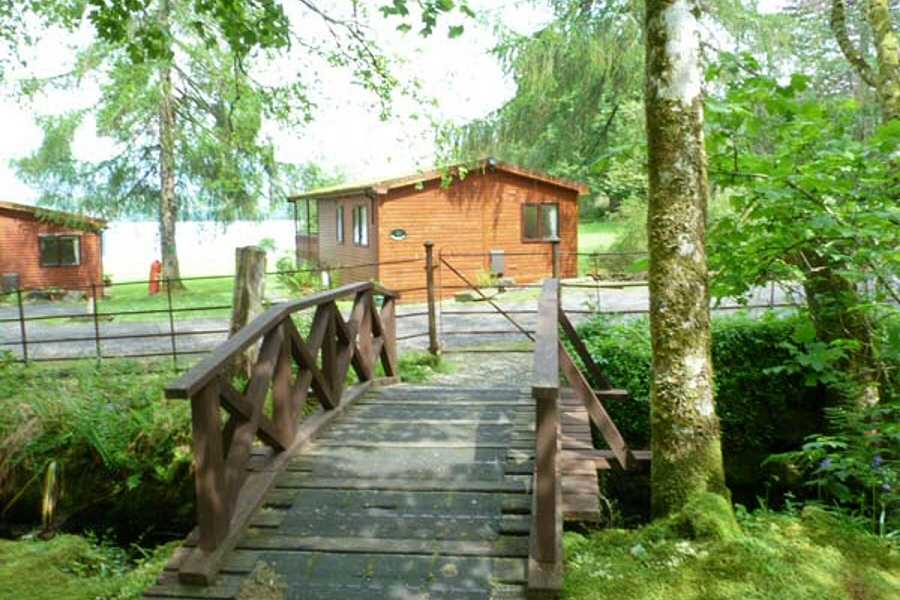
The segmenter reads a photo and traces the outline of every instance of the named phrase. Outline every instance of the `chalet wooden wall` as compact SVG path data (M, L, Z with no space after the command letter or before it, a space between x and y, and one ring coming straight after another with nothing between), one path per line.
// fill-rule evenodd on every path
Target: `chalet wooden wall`
M452 264L472 281L481 272L489 271L488 251L503 250L506 254L506 275L519 283L535 282L551 273L551 245L547 242L523 242L521 228L521 206L526 203L555 203L559 205L560 231L561 273L564 278L577 276L577 245L578 209L577 192L506 172L474 173L444 189L437 180L427 183L421 189L411 186L390 192L381 203L378 220L378 255L380 261L386 262L423 254L423 243L428 240L435 242L435 253L442 252ZM378 280L391 289L419 288L425 284L422 264L381 266ZM453 285L462 285L462 281L446 269L442 269L439 278L446 288L443 295L450 295L456 290L448 289ZM391 239L389 233L395 229L405 229L408 238L401 241ZM402 294L404 300L424 298L424 292ZM458 254L478 254L482 256L452 256ZM538 254L534 256L516 256L517 253Z
M40 221L32 214L0 208L0 274L19 273L21 288L28 289L62 288L88 290L92 284L102 284L102 259L101 236L96 233L82 231L64 226ZM39 235L71 235L80 236L81 265L76 266L42 267L40 262Z
M322 264L329 266L370 265L377 262L377 242L378 230L375 224L375 207L371 198L361 195L353 197L338 199L320 200L318 208L319 230L319 258ZM352 208L359 205L368 206L369 222L369 246L358 246L353 244L352 219ZM339 270L340 284L378 279L378 269L374 266ZM344 244L338 244L336 234L336 210L339 205L344 207Z

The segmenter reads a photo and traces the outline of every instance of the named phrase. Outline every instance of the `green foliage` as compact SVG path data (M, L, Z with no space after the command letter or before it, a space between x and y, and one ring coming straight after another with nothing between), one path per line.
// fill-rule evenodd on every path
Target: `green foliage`
M754 497L766 474L758 467L769 454L798 448L805 436L822 430L821 389L805 386L806 372L802 370L778 370L786 364L793 364L792 354L782 346L782 341L789 338L803 318L768 315L758 320L743 315L715 318L712 323L712 357L715 376L716 404L723 431L723 452L729 485ZM630 391L630 402L608 402L606 407L628 442L636 447L649 447L649 403L652 359L648 324L645 318L618 323L598 318L578 329L591 354L615 386Z
M760 510L750 514L738 507L739 529L729 527L728 535L703 537L685 536L667 520L652 523L638 530L602 530L586 535L567 533L564 540L566 553L565 597L579 600L618 597L634 600L698 600L704 598L723 600L775 600L820 598L832 600L889 600L900 595L900 551L896 544L870 535L853 520L817 509L805 509L802 514L780 514Z
M276 263L277 274L275 276L277 281L294 297L298 297L322 289L321 271L317 269L310 263L305 262L295 265L295 259L291 256L282 256ZM336 281L332 281L332 287L339 285Z
M422 383L426 381L436 374L444 374L452 372L452 365L448 362L440 357L424 352L410 352L402 354L399 358L398 365L401 380L406 383Z
M178 544L174 543L158 547L151 552L135 547L133 554L90 536L61 535L47 541L24 539L16 541L0 540L0 579L3 583L0 598L12 600L28 598L40 600L137 600L145 589L155 581Z
M124 361L102 363L73 363L64 367L7 364L0 367L0 504L5 519L34 521L41 511L42 480L49 467L57 472L62 490L55 511L59 525L70 517L81 523L115 524L123 538L139 534L159 523L159 515L165 515L169 532L186 526L193 520L190 407L185 401L164 399L161 388L177 374L154 365Z
M442 15L446 15L456 10L464 17L475 18L476 13L465 0L458 3L453 0L408 0L391 0L391 4L381 5L380 10L385 17L398 17L404 20L397 28L400 32L409 32L413 27L408 20L410 4L416 4L420 12L422 28L418 31L420 35L425 36L431 35L436 27L438 22ZM447 36L452 39L460 36L464 31L464 27L461 23L448 26Z
M843 507L864 518L870 523L873 532L884 535L891 531L896 535L900 530L900 401L894 401L863 409L834 408L828 411L829 433L810 436L801 450L773 456L770 461L786 463L801 470L808 485L815 489L819 500Z
M448 126L439 132L439 143L449 162L491 155L518 164L587 183L604 207L630 194L634 184L643 189L642 171L624 168L615 173L608 166L625 164L641 150L632 143L620 148L612 140L639 140L641 127L640 92L643 55L640 30L640 7L634 2L617 1L596 12L574 9L575 3L559 3L556 20L530 38L501 29L503 38L494 51L506 73L517 82L517 95L493 114L460 127Z
M717 222L710 235L711 266L717 273L712 291L716 296L743 295L756 283L773 279L802 283L808 277L813 254L826 255L828 263L856 284L876 278L871 301L890 298L892 279L900 273L900 206L896 203L900 187L892 154L900 144L900 123L890 123L869 139L860 140L854 129L860 107L850 99L828 102L807 94L807 77L795 74L786 85L760 75L748 75L733 82L721 100L708 99L710 171L718 184L732 190L733 213ZM711 74L724 70L733 74L745 65L739 59L726 59Z

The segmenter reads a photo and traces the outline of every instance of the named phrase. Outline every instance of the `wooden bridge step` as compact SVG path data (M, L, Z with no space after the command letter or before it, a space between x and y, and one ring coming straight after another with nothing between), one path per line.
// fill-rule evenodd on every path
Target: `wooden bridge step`
M433 515L407 515L386 509L379 514L344 513L317 515L300 513L294 508L288 512L277 526L277 532L270 526L248 529L247 540L256 533L273 534L299 538L316 537L339 538L352 538L369 537L384 540L383 545L390 545L392 540L401 538L421 540L484 541L494 540L503 535L527 535L530 529L530 515L502 515L498 510L494 515L477 517L463 514Z
M410 491L431 492L486 492L526 494L530 492L530 477L517 478L509 477L496 481L486 480L474 480L446 478L418 479L399 479L395 478L375 479L309 477L301 474L285 473L276 484L282 488L305 489Z
M301 536L276 534L263 530L248 531L236 548L247 550L259 550L304 551L338 553L404 554L425 555L500 557L528 557L528 540L526 536L501 536L496 539L483 541L418 539L387 539L375 537L345 537Z
M179 585L172 570L163 574L161 584L147 591L148 597L167 598L234 598L241 593L243 598L292 597L296 595L279 593L276 586L256 590L244 580L254 581L252 573L263 564L281 585L303 593L295 597L334 600L352 598L399 598L416 600L430 598L456 598L478 600L492 598L524 598L526 562L519 558L374 554L331 554L311 552L237 550L231 553L215 586L206 588Z

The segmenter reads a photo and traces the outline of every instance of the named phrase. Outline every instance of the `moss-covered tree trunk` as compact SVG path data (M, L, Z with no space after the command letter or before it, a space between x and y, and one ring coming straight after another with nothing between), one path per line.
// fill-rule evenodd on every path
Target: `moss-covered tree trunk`
M165 59L160 71L159 141L160 202L159 207L159 220L160 244L162 259L162 275L173 288L179 289L183 287L180 277L180 269L178 259L175 233L178 214L178 203L176 190L175 155L175 110L172 86L172 68L169 60ZM159 20L163 31L169 31L170 7L169 0L160 0L159 11Z
M816 254L804 254L802 261L806 272L804 286L808 309L815 328L817 338L822 342L831 343L841 340L849 340L854 344L847 348L844 357L833 366L846 376L845 383L830 386L828 390L829 405L835 406L840 404L863 407L878 404L880 397L880 375L873 337L873 324L865 311L857 309L864 302L854 283L838 273L828 259Z
M804 257L800 265L805 271L807 303L819 340L830 343L839 340L850 340L854 346L847 349L845 358L835 366L847 375L848 384L828 390L832 405L839 401L864 406L879 402L878 365L872 337L872 325L866 313L858 308L866 302L851 281L839 274L840 268L826 257L813 254ZM876 65L875 69L866 59L862 48L855 45L850 36L847 23L847 0L832 0L830 22L832 31L843 54L863 82L874 89L879 100L883 121L900 118L900 46L893 26L888 0L866 0L862 7L875 47Z
M722 459L719 422L714 408L708 281L705 247L705 233L708 186L703 131L702 71L700 62L699 7L695 0L646 0L646 48L645 103L649 158L649 200L647 225L650 255L650 313L653 355L651 400L652 466L652 509L657 517L680 509L697 493L712 492L727 496Z
M878 67L876 77L876 87L881 105L884 122L894 119L900 119L900 41L892 23L889 0L866 0L866 14L868 23L872 30Z

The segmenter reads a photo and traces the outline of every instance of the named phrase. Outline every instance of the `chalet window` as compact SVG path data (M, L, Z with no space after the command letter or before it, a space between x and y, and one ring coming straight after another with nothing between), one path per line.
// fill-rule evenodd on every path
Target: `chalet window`
M336 210L336 239L338 244L343 244L345 240L344 215L344 206L338 206Z
M80 265L80 237L71 235L60 236L48 235L39 237L40 261L41 266L45 267L76 266Z
M522 236L524 241L544 241L559 238L559 208L557 204L524 204L522 208Z
M352 218L353 234L353 241L354 245L363 246L367 246L369 242L368 219L368 210L366 205L360 205L353 208Z

